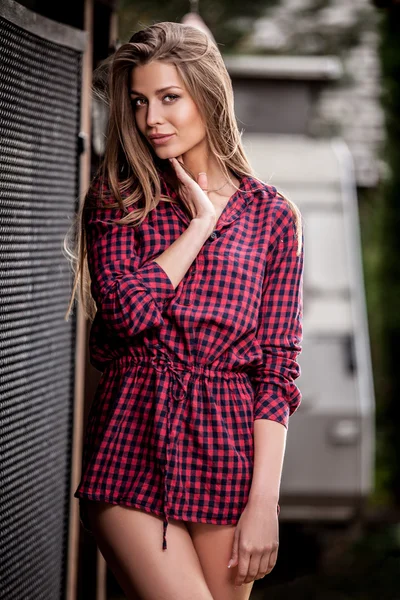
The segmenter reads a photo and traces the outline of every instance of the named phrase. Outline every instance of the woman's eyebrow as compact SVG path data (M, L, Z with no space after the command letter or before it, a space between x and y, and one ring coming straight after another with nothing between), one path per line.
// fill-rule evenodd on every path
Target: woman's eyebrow
M159 94L171 88L182 89L181 87L173 85L169 86L167 86L163 88L156 90L156 94ZM138 92L132 89L130 91L131 94L143 95L145 95Z

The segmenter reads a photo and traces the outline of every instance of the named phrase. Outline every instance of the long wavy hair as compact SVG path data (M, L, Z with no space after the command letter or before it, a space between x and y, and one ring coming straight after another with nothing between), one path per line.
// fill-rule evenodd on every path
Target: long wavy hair
M72 225L64 241L64 250L75 274L72 292L65 318L67 321L78 291L86 318L92 321L96 312L96 306L90 292L90 275L88 271L84 213L91 196L91 188L94 181L99 178L101 182L107 181L107 186L100 184L100 189L107 189L114 202L107 202L107 206L120 208L126 215L114 223L133 226L141 224L152 209L156 208L160 200L175 202L172 198L161 193L160 173L179 195L181 183L169 161L160 159L137 127L129 91L131 71L137 66L156 60L175 65L179 75L197 107L205 125L206 137L210 151L217 161L223 174L228 178L231 171L239 176L250 176L265 184L255 174L245 154L235 116L232 83L217 45L206 33L195 27L173 22L160 22L138 31L112 55L99 65L93 75L93 92L108 105L108 123L104 155ZM285 198L292 210L297 231L298 255L301 251L302 235L301 213L293 202ZM141 204L137 209L127 211L128 206ZM195 175L183 164L187 173L195 180Z

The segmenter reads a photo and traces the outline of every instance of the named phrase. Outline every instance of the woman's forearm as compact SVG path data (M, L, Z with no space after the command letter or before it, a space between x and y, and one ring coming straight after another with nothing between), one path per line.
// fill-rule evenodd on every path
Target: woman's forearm
M279 422L267 419L256 419L254 422L254 459L253 476L249 499L250 503L277 503L279 499L280 484L286 443L287 428Z
M173 285L176 288L183 278L205 243L213 228L213 221L206 219L198 219L194 218L190 223L187 229L161 254L153 261L158 263L167 274Z

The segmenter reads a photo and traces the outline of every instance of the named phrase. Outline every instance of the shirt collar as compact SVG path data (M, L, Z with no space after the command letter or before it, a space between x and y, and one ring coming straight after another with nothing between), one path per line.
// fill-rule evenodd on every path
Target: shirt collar
M254 199L256 193L261 192L265 189L265 184L251 176L243 175L238 175L239 182L239 188L230 198L225 208L218 221L218 228L222 225L228 225L237 219L240 215ZM161 186L161 192L169 196L178 202L171 205L178 217L187 225L191 222L181 206L176 192L172 187L168 185L161 171L159 171Z

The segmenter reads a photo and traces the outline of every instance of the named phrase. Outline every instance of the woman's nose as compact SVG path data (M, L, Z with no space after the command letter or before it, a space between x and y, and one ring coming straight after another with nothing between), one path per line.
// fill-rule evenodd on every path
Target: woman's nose
M163 119L162 116L162 112L159 107L156 106L156 104L149 104L148 107L146 118L147 125L150 127L160 123L162 123Z

